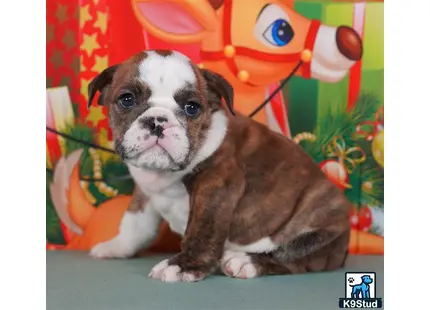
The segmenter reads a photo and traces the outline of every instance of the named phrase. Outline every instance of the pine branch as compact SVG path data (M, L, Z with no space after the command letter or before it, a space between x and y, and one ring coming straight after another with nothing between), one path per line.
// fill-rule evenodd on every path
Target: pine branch
M346 189L345 193L349 200L356 205L360 206L364 204L376 206L383 208L384 198L384 177L383 170L373 158L371 147L371 143L356 134L356 127L363 122L371 120L375 120L375 114L382 105L381 101L374 94L367 92L363 92L359 97L353 109L349 112L345 111L342 105L332 105L319 119L314 133L316 140L312 142L304 141L300 144L311 157L318 163L327 159L324 150L336 135L343 138L345 142L346 148L357 146L362 149L366 157L366 161L358 166L349 176L349 181L352 186L352 189Z
M88 190L95 199L94 207L97 207L104 202L111 199L111 198L106 196L102 193L99 190L95 184L95 182L89 182L88 185Z
M362 191L362 197L361 199L363 204L375 206L383 208L384 202L384 171L372 157L368 157L365 163L363 163L361 167Z
M66 156L74 151L79 149L83 149L83 153L80 159L80 171L82 176L87 176L92 174L93 162L91 157L89 154L89 147L80 143L70 140L66 139L65 144L65 150ZM73 126L72 126L65 129L65 133L78 139L89 142L94 143L94 129L85 124L79 123Z
M103 171L105 175L114 176L124 176L129 174L127 166L119 160L111 159L107 159L103 166ZM107 180L107 184L117 189L119 193L127 195L131 195L134 189L134 183L132 179L128 179L114 180L112 178Z
M52 176L48 173L46 177L47 178L46 183L46 238L50 243L57 244L66 244L62 231L61 227L60 220L56 212L55 208L51 199L50 190L49 184L52 182Z
M319 120L314 133L316 137L316 141L312 142L306 142L302 143L303 147L313 159L319 162L325 159L324 148L332 141L335 136L341 136L345 141L347 147L352 145L352 131L355 127L353 125L347 112L339 110L339 106L332 106Z
M374 94L367 92L363 92L359 97L352 111L350 112L345 111L342 105L334 104L328 108L324 114L319 119L314 133L316 137L316 140L312 142L305 141L300 144L305 150L316 162L320 162L326 158L323 152L324 148L332 141L335 136L340 136L345 140L346 147L350 147L356 145L356 136L355 132L357 125L365 121L374 119L376 111L382 106L380 100Z
M76 124L75 126L69 127L65 129L65 133L76 138L81 140L90 142L94 143L94 129L84 124ZM70 140L66 139L65 146L66 150L66 154L69 154L77 149L88 148L88 147L80 143Z
M356 125L368 120L375 120L375 115L378 109L382 107L382 102L378 98L378 97L370 92L362 92L359 97L356 104L351 112L351 118L352 122Z

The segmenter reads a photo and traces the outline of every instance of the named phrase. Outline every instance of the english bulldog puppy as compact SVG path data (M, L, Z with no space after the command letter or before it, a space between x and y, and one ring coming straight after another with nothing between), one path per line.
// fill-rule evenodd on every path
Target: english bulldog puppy
M148 50L140 53L120 64L107 68L89 84L89 106L100 91L98 103L107 106L110 126L112 130L117 153L127 165L136 185L131 203L120 224L119 234L113 239L95 246L90 253L95 258L124 258L133 256L139 250L149 245L156 235L162 218L168 222L172 230L183 236L180 253L156 265L148 276L167 282L202 280L211 273L222 272L230 277L246 279L266 275L290 274L334 270L343 266L347 257L350 232L348 211L350 206L342 192L326 178L317 165L302 148L284 136L275 132L245 116L233 112L233 88L222 76L196 66L185 56L175 51Z

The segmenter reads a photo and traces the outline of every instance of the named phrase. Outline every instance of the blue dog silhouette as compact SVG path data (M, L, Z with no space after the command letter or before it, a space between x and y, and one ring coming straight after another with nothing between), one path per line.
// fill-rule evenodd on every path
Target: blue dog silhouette
M360 284L353 285L349 285L352 287L351 297L354 298L360 298L360 294L362 299L363 298L370 298L370 288L369 283L370 285L373 281L372 279L369 275L365 275L361 277L362 281Z

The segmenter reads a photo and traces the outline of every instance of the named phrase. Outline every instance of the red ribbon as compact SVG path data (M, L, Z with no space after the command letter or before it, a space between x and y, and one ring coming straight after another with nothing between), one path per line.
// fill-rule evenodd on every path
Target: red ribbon
M354 64L350 70L350 73L348 89L348 95L347 110L351 110L355 105L360 92L361 82L362 60L359 60ZM365 9L365 3L358 3L354 5L353 28L359 35L362 40L364 33Z
M356 130L359 135L364 135L368 141L372 140L378 132L380 129L380 127L384 125L383 107L376 112L375 116L375 120L371 121L366 121L361 123L357 126Z

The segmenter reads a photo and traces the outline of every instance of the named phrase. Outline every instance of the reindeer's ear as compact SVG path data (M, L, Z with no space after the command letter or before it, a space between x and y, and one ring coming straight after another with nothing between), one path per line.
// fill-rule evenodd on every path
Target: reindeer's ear
M114 65L110 67L109 67L102 72L91 81L88 87L88 109L91 105L93 100L96 94L98 90L102 94L99 96L98 103L99 105L103 105L104 93L105 88L112 83L113 76L119 65Z
M218 22L215 7L221 6L214 0L202 0L198 1L192 0L170 1L146 0L131 0L134 12L138 20L150 34L160 39L173 43L194 43L202 41L208 31L214 31Z
M221 98L223 98L228 108L232 115L235 115L234 108L234 92L233 88L229 82L222 76L212 71L205 69L200 69L206 81L208 88L214 92L218 93Z

